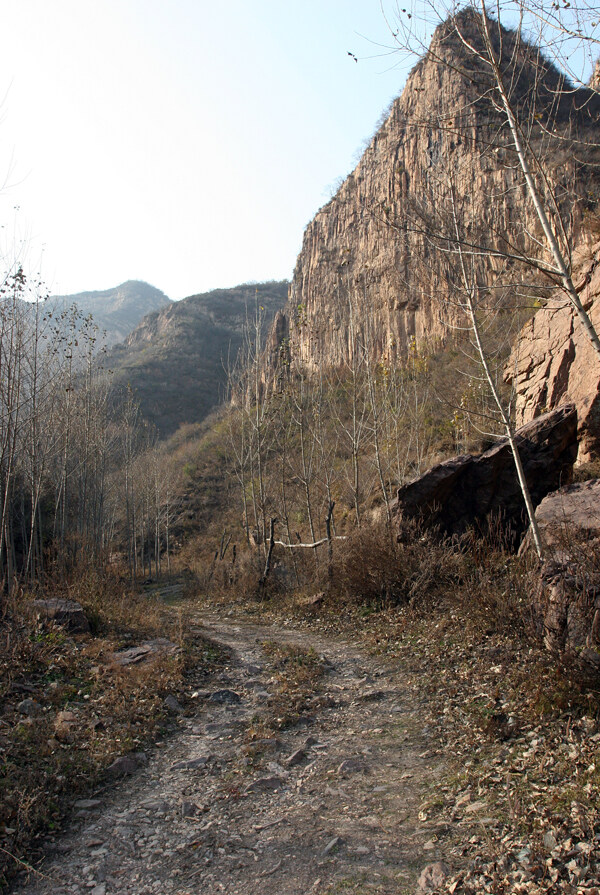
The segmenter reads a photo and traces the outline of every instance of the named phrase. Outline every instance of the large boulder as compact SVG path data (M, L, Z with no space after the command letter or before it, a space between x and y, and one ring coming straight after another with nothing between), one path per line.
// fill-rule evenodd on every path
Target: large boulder
M462 455L443 462L399 489L393 512L398 519L417 519L428 527L437 526L444 535L461 534L471 527L485 528L490 517L498 517L507 533L517 543L527 527L528 521L509 441L505 438L481 455ZM549 492L571 482L573 465L577 452L577 414L574 405L565 405L536 419L516 431L516 440L534 506L535 508Z
M596 478L564 487L547 495L538 506L535 513L544 546L553 560L561 560L571 554L574 549L580 550L584 544L593 542L600 537L600 479Z
M585 664L600 668L600 479L569 486L547 496L537 508L536 515L546 553L546 559L536 577L533 589L533 603L546 646L553 651L578 655Z

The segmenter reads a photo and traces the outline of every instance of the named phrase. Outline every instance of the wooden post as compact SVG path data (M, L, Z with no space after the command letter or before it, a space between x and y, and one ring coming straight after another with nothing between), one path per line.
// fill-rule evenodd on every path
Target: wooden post
M333 512L336 503L332 500L329 504L326 520L326 532L328 547L328 585L330 588L333 571L332 567L333 553L332 542L331 527Z
M259 589L262 593L267 579L270 572L272 555L275 544L275 526L278 520L275 518L270 519L270 525L269 546L264 571L262 576L259 581Z

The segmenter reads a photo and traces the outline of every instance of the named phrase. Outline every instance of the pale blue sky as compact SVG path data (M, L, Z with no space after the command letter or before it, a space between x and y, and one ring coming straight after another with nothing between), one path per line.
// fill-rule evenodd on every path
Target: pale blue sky
M370 136L383 109L401 91L407 72L394 56L385 56L372 42L390 43L379 0L100 0L1 0L0 14L3 48L0 60L1 133L0 178L7 181L0 194L0 220L4 235L3 251L10 259L25 241L28 268L39 268L52 293L108 288L132 277L147 280L173 298L249 280L290 277L306 223L328 198L335 180L351 171L364 140Z

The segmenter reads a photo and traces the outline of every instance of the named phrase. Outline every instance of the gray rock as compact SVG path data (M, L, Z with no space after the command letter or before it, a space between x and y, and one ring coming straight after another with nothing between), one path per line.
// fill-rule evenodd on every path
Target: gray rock
M307 755L305 749L301 748L295 751L289 756L283 762L286 767L291 767L295 766L299 764L306 759Z
M227 704L237 704L241 702L241 696L236 692L227 688L219 690L212 693L209 699L209 702L222 705Z
M208 763L210 759L211 755L207 755L203 756L200 756L193 759L181 760L175 763L171 766L171 770L195 769L205 767Z
M113 658L116 663L122 666L141 663L152 659L157 656L164 655L170 655L179 652L179 647L174 643L165 638L157 638L141 644L113 654Z
M169 802L164 799L158 798L159 799L151 798L141 803L141 807L145 810L153 813L164 814L169 808Z
M58 713L53 723L54 733L58 741L64 743L71 743L73 738L73 728L77 721L77 715L72 711L64 710Z
M547 495L538 506L535 514L545 547L553 554L557 552L561 554L564 549L569 547L569 543L576 534L576 544L593 541L600 536L600 518L599 514L600 498L600 479L593 479L564 487ZM524 547L530 543L529 533L524 543Z
M332 839L328 843L323 850L322 855L328 855L341 845L343 842L342 837L337 836Z
M103 803L98 799L82 799L75 802L74 805L75 808L84 809L91 809L99 807Z
M134 774L138 767L138 763L133 756L120 756L111 763L106 772L109 776L116 777Z
M169 713L179 715L184 713L184 709L174 695L170 694L163 700L163 704L165 708Z
M30 717L38 715L42 712L42 707L38 702L31 698L26 698L19 703L17 707L19 713Z
M450 872L449 867L443 862L436 862L426 866L423 870L418 880L418 893L425 893L432 892L442 887Z
M600 478L563 488L547 496L535 511L547 556L539 572L534 572L532 589L533 605L545 645L554 652L566 652L578 657L578 661L595 670L600 666L600 574L588 557L595 557L600 547ZM523 551L531 549L529 533L522 546Z
M381 690L373 690L369 691L364 691L359 694L357 698L361 701L366 702L372 702L379 701L385 698L390 695L388 692Z
M89 622L81 604L76 602L62 599L51 599L47 600L36 600L32 602L32 606L37 612L39 616L55 623L75 633L89 633L90 629Z
M345 759L338 767L337 770L338 775L354 773L364 770L364 763L357 759Z
M557 844L557 839L552 831L546 831L544 834L543 841L544 845L547 849L551 850L555 848Z
M285 786L285 780L281 777L276 775L257 779L248 785L245 790L246 793L255 792L262 792L277 791L281 789Z
M183 801L181 805L181 816L184 818L189 818L197 816L200 812L199 806L195 802L187 801Z

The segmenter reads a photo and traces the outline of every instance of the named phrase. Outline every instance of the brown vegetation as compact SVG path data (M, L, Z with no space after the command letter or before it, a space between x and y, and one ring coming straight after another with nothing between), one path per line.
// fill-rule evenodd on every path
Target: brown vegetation
M29 857L39 835L58 830L75 801L100 792L114 778L106 770L119 756L133 756L133 762L145 760L143 750L174 728L163 700L168 695L177 696L185 708L190 690L219 659L219 650L188 629L185 605L179 610L167 610L158 599L134 592L121 582L80 567L69 587L54 586L53 594L81 601L91 622L92 634L74 634L40 617L31 604L31 595L25 592L14 596L3 612L0 633L0 799L3 808L0 826L0 887ZM172 649L138 664L120 665L116 657L119 651L158 637L172 640Z

